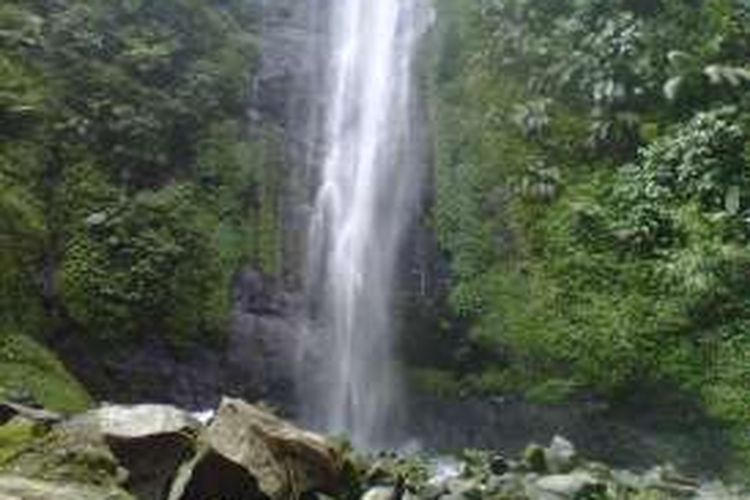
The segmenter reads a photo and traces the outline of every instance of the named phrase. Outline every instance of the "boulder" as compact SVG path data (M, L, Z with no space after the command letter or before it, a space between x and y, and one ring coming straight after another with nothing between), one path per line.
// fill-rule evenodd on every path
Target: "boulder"
M296 427L268 412L239 400L227 398L223 400L215 417L199 440L199 451L193 460L181 469L173 485L169 496L169 500L202 500L206 498L231 498L241 500L260 498L279 499L299 498L302 494L314 492L336 495L342 483L343 458L339 451L323 437ZM238 492L238 496L226 495L225 488Z
M74 418L66 424L69 428L96 432L107 439L128 441L132 440L147 439L154 436L192 433L196 433L200 427L200 422L189 413L168 405L142 405L130 406L108 405L88 412Z
M550 472L557 474L566 473L571 471L575 468L578 457L575 448L571 442L560 436L555 436L551 442L550 446L545 449L545 463Z
M118 465L127 471L123 485L140 499L161 499L169 487L171 479L176 473L181 463L190 459L194 451L194 440L201 427L200 422L187 412L165 405L120 406L112 405L96 409L74 418L62 426L63 430L79 441L101 446L111 452Z
M0 475L0 500L7 500L127 500L136 500L131 495L120 489L113 487L102 487L64 483L66 484L24 478L10 475Z
M600 482L595 478L589 474L580 472L569 474L559 474L546 476L537 480L534 485L535 495L529 495L533 498L541 500L573 500L579 498L599 498L606 494L606 485Z

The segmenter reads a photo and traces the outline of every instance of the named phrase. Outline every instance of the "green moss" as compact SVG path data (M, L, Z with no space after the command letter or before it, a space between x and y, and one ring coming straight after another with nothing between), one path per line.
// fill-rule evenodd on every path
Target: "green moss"
M545 450L542 446L535 444L531 444L523 451L522 458L523 462L526 467L533 472L543 474L547 472L548 468L546 460Z
M31 478L57 482L68 482L104 486L115 486L122 480L118 476L118 465L116 459L104 444L96 441L89 440L84 437L58 429L40 437L25 446L23 450L2 466L3 470Z
M91 405L91 399L83 388L52 353L35 341L25 336L7 334L0 336L0 397L19 393L28 394L39 403L52 410L69 413L83 411Z
M35 440L39 436L40 430L36 424L20 419L15 419L0 427L0 467L13 459Z

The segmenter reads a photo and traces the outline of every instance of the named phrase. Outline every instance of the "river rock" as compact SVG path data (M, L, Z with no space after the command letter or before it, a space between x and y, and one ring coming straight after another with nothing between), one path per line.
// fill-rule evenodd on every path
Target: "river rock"
M394 487L379 486L370 489L363 495L361 500L399 500L399 495Z
M495 475L502 475L509 471L511 467L511 465L507 459L503 455L499 454L494 454L490 460L489 468L491 473Z
M53 412L16 403L6 401L0 403L0 425L4 425L11 420L19 417L32 422L50 425L58 422L62 420L62 416Z
M0 500L136 500L131 495L117 488L112 488L73 484L69 483L64 484L30 479L8 475L0 475Z
M539 473L543 473L547 472L546 451L542 446L534 443L528 445L524 451L522 458L524 466L533 472Z
M343 459L339 451L321 436L298 428L268 412L239 400L226 398L222 402L217 414L199 441L199 451L195 458L181 469L173 485L169 498L173 500L203 500L207 498L229 498L240 500L267 498L274 500L296 498L305 493L317 492L334 495L340 489ZM227 494L227 488L237 494Z
M696 496L696 500L743 500L748 498L748 492L743 492L736 488L730 488L720 482L713 482L702 485Z
M644 488L659 491L673 495L692 497L697 494L701 484L680 474L670 465L658 466L651 469L643 475L642 480Z
M498 495L502 498L521 498L525 489L523 475L510 472L498 476L496 475L491 476L487 481L486 488L488 493L494 496Z
M572 443L566 439L560 436L555 436L552 441L549 447L546 448L544 452L545 463L550 472L557 474L565 473L569 472L575 468L577 460L577 453Z
M570 500L590 496L595 498L597 494L601 496L606 493L606 486L589 474L581 472L577 472L572 474L559 474L546 476L537 480L534 485L535 495L529 495L533 498L541 500Z

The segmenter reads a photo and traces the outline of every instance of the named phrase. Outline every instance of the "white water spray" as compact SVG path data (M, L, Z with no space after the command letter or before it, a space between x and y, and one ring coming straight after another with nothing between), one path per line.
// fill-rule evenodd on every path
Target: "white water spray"
M317 304L311 329L303 346L306 352L317 352L314 374L304 369L301 384L304 416L309 423L328 432L347 434L359 447L380 447L393 438L398 422L400 392L398 370L394 358L392 294L400 244L419 198L421 175L420 134L412 75L415 49L419 38L431 21L431 10L420 0L331 0L330 10L327 69L324 76L323 158L311 227L308 278L309 293Z

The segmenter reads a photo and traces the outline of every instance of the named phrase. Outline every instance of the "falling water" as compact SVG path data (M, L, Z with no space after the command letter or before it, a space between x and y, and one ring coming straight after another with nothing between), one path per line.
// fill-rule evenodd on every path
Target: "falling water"
M305 348L318 353L314 377L306 369L301 384L305 412L308 422L326 431L347 434L358 446L377 447L391 440L398 424L400 390L398 372L394 357L392 294L400 244L419 197L421 161L419 123L412 74L416 43L430 21L431 11L421 0L331 0L326 31L328 54L324 73L323 146L319 175L319 182L311 224L308 279L309 293L316 305Z

